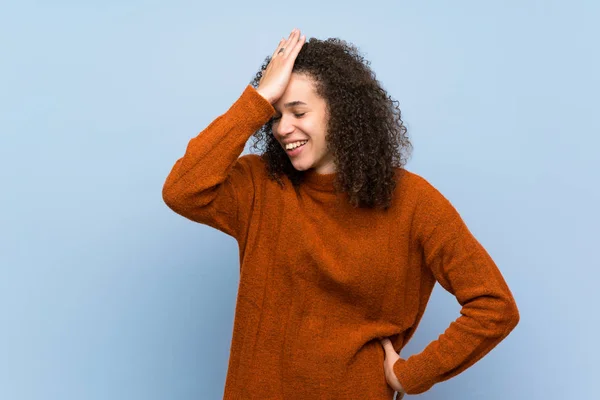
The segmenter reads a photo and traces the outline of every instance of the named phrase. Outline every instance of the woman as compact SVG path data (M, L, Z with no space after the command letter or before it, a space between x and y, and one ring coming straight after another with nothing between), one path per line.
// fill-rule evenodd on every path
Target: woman
M382 89L356 48L340 40L307 40L295 29L286 40L282 39L240 98L190 142L184 155L175 164L164 185L163 198L167 205L182 216L225 232L238 240L240 256L240 277L224 399L386 399L425 392L435 384L455 376L479 360L507 336L520 320L515 301L497 266L468 229L452 204L424 178L403 168L411 147L396 103ZM416 331L436 280L462 304L461 316L420 353L403 360L398 354ZM263 153L240 156L248 138L253 134Z

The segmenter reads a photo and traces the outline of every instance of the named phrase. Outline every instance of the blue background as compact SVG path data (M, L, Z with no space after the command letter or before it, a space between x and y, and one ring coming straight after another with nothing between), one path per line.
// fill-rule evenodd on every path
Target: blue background
M406 168L425 177L451 201L503 272L521 311L521 323L499 346L468 370L415 399L597 399L599 311L593 291L599 271L600 125L598 121L600 4L592 1L361 1L329 2L308 0L300 2L101 1L1 2L0 22L0 400L117 399L220 399L223 395L239 273L237 242L226 234L179 217L165 206L160 193L166 176L191 139L238 98L263 61L295 26L311 38L339 37L357 45L389 93L398 100L416 151ZM459 315L460 305L437 284L420 328L401 356L418 353Z

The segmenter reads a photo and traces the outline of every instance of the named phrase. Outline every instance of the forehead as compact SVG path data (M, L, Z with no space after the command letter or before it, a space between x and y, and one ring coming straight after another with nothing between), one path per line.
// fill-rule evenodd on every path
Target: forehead
M293 73L291 76L287 87L281 98L274 104L274 107L279 110L287 103L291 102L300 101L306 103L308 106L320 104L320 100L315 91L313 81L305 75Z

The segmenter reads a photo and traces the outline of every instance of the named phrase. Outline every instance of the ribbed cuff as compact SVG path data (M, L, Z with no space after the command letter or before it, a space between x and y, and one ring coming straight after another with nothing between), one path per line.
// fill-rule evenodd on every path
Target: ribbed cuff
M245 123L253 131L255 131L262 127L275 113L276 111L269 101L257 92L251 85L247 85L245 89L239 98L231 107L232 114L237 116L238 120L237 123Z
M411 369L408 369L407 360L401 358L396 361L393 367L394 374L402 386L406 394L419 394L428 390L433 386L434 382L428 382L423 378L427 376L426 371L422 371L418 368L414 368L414 363L411 363Z

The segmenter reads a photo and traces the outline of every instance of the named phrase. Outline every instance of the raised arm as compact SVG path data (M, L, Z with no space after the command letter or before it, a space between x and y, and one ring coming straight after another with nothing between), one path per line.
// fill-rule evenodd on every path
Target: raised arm
M272 104L282 96L289 82L295 60L305 40L298 29L294 29L287 40L280 40L262 76L257 89L248 85L240 97L225 114L218 117L196 137L190 140L184 156L177 161L169 174L163 187L163 199L170 208L179 214L191 220L211 226L239 239L239 233L244 231L245 217L249 217L254 197L254 185L252 172L252 155L239 157L249 137L266 123L276 113Z
M162 195L165 202L173 211L191 220L211 226L237 238L240 226L239 215L242 207L251 207L254 191L251 169L251 161L248 156L240 157L248 138L274 115L275 111L270 102L255 90L252 86L248 85L237 101L231 106L227 112L219 116L199 134L189 141L185 154L176 161L163 186Z

